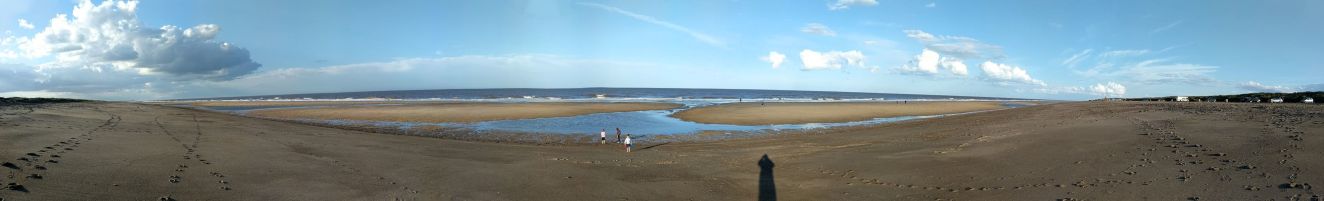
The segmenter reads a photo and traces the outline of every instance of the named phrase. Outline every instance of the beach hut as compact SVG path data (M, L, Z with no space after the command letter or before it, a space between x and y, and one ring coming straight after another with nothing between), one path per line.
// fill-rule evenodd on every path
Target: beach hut
M1314 99L1310 97L1307 97L1302 100L1302 103L1314 103Z
M1272 103L1282 103L1284 102L1282 98L1274 98L1269 101Z

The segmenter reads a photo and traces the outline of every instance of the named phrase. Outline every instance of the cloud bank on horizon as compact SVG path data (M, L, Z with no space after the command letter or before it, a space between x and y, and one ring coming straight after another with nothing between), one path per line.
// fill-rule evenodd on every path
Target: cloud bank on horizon
M1146 12L1150 10L1086 9L1096 2L1061 2L1050 5L980 2L899 1L839 0L824 2L685 2L663 1L609 2L587 1L557 2L451 2L405 1L386 6L364 7L365 2L332 2L314 12L263 12L254 8L285 10L301 6L296 3L249 0L214 2L143 2L122 0L66 2L21 0L0 11L0 20L11 22L0 36L0 96L33 96L133 100L349 91L457 88L668 87L850 91L1059 99L1311 91L1324 90L1324 58L1313 56L1324 27L1295 25L1324 20L1320 12L1272 12L1304 8L1324 8L1324 3L1309 1L1257 2L1211 2L1235 8L1240 20L1230 20L1225 13L1209 11ZM1187 5L1166 2L1124 1L1118 3L1156 10ZM1019 10L1025 14L1010 16L1000 14L999 10ZM363 15L335 15L352 9ZM1279 33L1277 37L1261 37L1266 32ZM1039 12L1066 9L1078 12Z

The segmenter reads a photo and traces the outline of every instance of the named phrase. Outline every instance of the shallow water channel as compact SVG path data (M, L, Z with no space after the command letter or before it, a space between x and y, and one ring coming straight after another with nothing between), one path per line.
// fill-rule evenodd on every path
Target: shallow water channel
M966 113L918 116L906 116L879 118L862 121L835 123L822 123L755 125L710 124L686 121L671 117L672 113L691 108L721 103L723 102L689 101L678 101L685 106L676 109L602 113L563 117L487 121L468 123L391 122L371 121L317 120L299 120L337 125L369 125L401 128L406 129L417 126L439 126L449 128L460 128L472 130L478 133L495 132L506 132L579 135L596 135L605 128L609 136L614 137L616 127L625 133L641 138L652 135L679 135L696 134L707 131L742 133L753 133L774 132L786 130L812 129L875 124L962 114ZM289 107L270 106L266 107L201 107L205 109L232 112L242 114L252 110L298 108L306 108L310 106ZM1021 107L1025 105L1002 103L1009 108Z

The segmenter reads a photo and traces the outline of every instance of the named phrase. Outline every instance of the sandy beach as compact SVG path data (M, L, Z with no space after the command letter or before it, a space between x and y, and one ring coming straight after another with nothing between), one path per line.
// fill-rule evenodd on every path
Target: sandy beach
M0 191L0 199L13 200L324 200L752 200L759 198L794 200L1271 200L1309 199L1321 193L1312 186L1324 184L1324 133L1324 107L1316 105L1272 104L1085 102L1052 104L879 125L818 130L722 141L641 144L634 153L623 153L618 145L541 146L512 143L485 143L422 137L367 133L155 105L105 102L52 104L30 110L7 108L0 113L0 181L7 190Z
M187 105L209 107L229 107L252 106L324 106L347 105L360 105L383 104L409 104L432 103L439 103L441 102L425 101L196 101L194 102L188 102ZM172 102L164 102L166 103L175 104Z
M791 103L734 103L703 107L686 110L677 113L672 116L687 121L703 123L709 123L747 125L788 124L811 123L830 123L860 121L886 117L930 115L947 114L998 109L1003 107L1000 102L962 102L934 101L932 102L911 102L907 103L887 102Z
M442 103L372 106L358 106L315 108L275 109L253 111L246 114L256 116L289 119L357 120L411 122L471 122L497 120L539 118L572 116L597 113L668 109L680 107L680 104L668 103L644 103L640 102L624 103L570 103L566 102L548 103Z

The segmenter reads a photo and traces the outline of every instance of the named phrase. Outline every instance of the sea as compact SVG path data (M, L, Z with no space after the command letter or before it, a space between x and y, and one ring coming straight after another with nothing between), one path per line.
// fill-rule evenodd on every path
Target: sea
M294 94L184 99L179 100L269 100L312 99L380 99L417 100L500 100L521 99L570 100L597 99L702 99L737 100L781 100L785 101L848 100L1024 100L1026 99L986 97L908 94L851 92L740 89L698 89L676 88L513 88L498 88L494 89L445 89L423 90L372 91L350 92Z

